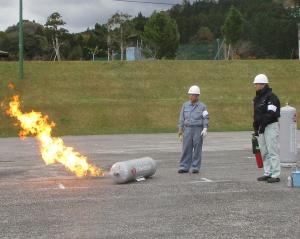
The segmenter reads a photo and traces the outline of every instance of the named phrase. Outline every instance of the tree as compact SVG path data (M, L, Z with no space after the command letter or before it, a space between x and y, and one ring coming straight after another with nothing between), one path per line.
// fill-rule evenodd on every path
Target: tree
M135 30L140 35L144 30L144 26L145 26L147 22L147 18L145 16L144 17L140 11L136 17L132 19Z
M287 58L287 59L295 57L295 51L296 53L298 48L297 35L297 24L300 20L300 18L295 18L289 14L284 9L275 7L268 10L268 12L266 7L264 12L257 13L255 18L251 19L251 34L249 37L254 46L253 50L258 58Z
M130 34L132 31L132 27L129 21L130 20L131 16L127 14L117 12L108 20L107 24L109 36L108 37L108 43L111 44L111 41L116 41L120 45L121 59L122 61L124 54L124 50L126 39Z
M41 36L42 35L24 33L24 50L26 53L26 58L33 59L39 59L37 60L44 59L43 55L44 56L48 51L48 42L46 38L47 37Z
M228 14L225 20L225 22L222 28L222 31L225 38L226 43L228 46L228 59L230 58L231 52L231 47L234 50L235 45L242 37L244 30L244 23L245 21L242 15L238 9L233 6L230 9Z
M92 44L88 46L93 48L97 46L98 46L99 50L103 50L102 51L107 47L107 42L106 42L108 31L107 33L107 29L104 23L103 25L96 24L93 33L94 38L96 41Z
M300 0L290 0L292 4L290 8L285 8L283 2L289 2L287 0L220 0L186 1L181 4L177 4L164 13L169 15L176 23L180 37L180 43L185 44L210 42L217 38L221 39L225 35L223 25L228 18L232 6L239 10L245 20L242 34L234 32L240 28L232 27L230 32L233 37L238 37L238 42L230 44L230 52L236 52L244 57L267 58L295 58L298 51L298 29L297 25L300 21ZM148 49L153 58L156 53L153 38L150 42L145 41L144 35L145 26L149 20L140 13L135 17L124 20L121 13L116 14L111 25L97 23L95 27L79 33L70 34L62 28L64 23L59 14L55 12L51 18L55 23L51 22L47 27L24 19L24 45L26 59L68 59L81 56L82 50L82 59L90 60L94 52L98 56L106 53L107 46L112 55L112 50L119 53L121 48L123 58L126 46L135 46L143 38L143 50ZM10 59L18 60L18 24L6 28L5 32L0 32L0 49L9 52ZM158 38L159 45L164 44L161 51L168 51L170 41L166 45L164 38ZM57 29L58 44L54 36ZM226 46L231 38L227 36L227 42ZM97 53L97 48L102 52ZM154 36L159 37L160 33ZM165 55L161 57L171 57ZM120 18L122 23L120 26Z
M69 59L74 60L79 60L77 59L81 60L83 55L83 53L82 49L80 45L76 45L78 46L74 46L69 55Z
M143 32L142 38L144 42L150 49L153 52L153 56L158 59L167 58L175 58L176 54L179 44L179 35L177 25L175 20L171 19L167 13L163 12L155 12L150 18L146 24L144 30L144 34Z
M7 41L7 34L4 32L0 31L0 50L6 48L5 44Z
M94 47L96 48L87 48L88 52L92 55L92 60L95 61L95 56L102 51L97 47L99 46Z
M61 41L62 36L67 33L67 30L61 27L61 26L65 25L65 23L62 19L61 15L57 12L53 13L47 18L47 20L45 26L47 30L48 35L52 43L52 46L55 52L54 62L57 59L59 62L61 59L60 48L63 43Z
M211 31L208 27L201 27L197 33L196 35L191 38L191 41L197 43L203 42L206 43L211 43L213 41L214 37L213 33Z
M47 38L45 36L43 26L37 23L26 20L25 19L23 23L24 29L24 48L25 58L30 60L39 59L39 60L44 59L47 54L49 49L48 44ZM17 59L19 51L18 44L19 39L18 34L18 27L19 26L15 25L7 28L6 32L0 33L0 49L3 50L8 51L11 59Z
M96 25L95 23L95 29L91 29L89 32L85 32L84 34L86 39L83 43L83 54L85 59L91 59L91 55L94 61L95 57L104 52L104 48L105 50L107 46L106 40L107 36L107 31L105 26L97 23Z

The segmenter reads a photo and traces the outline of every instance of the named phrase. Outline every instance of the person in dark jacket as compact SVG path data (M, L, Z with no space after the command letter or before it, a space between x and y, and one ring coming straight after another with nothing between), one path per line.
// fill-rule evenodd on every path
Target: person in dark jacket
M254 119L253 126L255 134L258 138L259 145L264 165L264 175L258 178L258 181L266 181L269 183L273 183L281 181L279 178L281 170L280 163L278 142L279 136L279 125L278 120L280 117L280 101L278 97L272 92L272 88L269 87L269 81L267 75L261 74L255 77L254 83L256 91L256 95L253 102L254 104Z

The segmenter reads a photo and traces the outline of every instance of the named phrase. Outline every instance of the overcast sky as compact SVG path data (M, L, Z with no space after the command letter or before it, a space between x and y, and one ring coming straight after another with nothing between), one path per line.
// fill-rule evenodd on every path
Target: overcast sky
M79 32L85 30L89 27L93 27L96 22L105 23L109 16L118 11L126 12L135 17L140 12L147 16L155 10L164 10L169 8L172 6L164 5L144 4L136 3L120 2L112 0L23 0L24 15L24 19L30 20L34 20L39 23L44 24L49 15L54 12L59 12L62 16L64 21L67 23L66 28L71 32ZM0 31L4 31L9 26L16 24L18 21L18 6L19 0L0 0ZM136 0L139 1L162 3L181 3L183 0Z

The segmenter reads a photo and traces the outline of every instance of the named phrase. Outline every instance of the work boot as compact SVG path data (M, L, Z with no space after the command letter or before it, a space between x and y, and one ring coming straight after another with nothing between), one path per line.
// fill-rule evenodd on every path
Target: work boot
M256 179L259 181L267 181L272 178L269 176L263 176Z
M198 174L199 172L199 170L197 169L192 169L192 173L194 174Z
M180 169L178 171L179 174L188 173L188 170Z
M270 178L266 181L269 183L275 183L280 182L280 178Z

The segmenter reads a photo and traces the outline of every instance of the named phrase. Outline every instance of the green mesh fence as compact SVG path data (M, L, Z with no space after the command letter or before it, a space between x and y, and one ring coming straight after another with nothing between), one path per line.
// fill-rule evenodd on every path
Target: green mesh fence
M178 50L176 59L183 60L214 60L218 51L218 42L216 41L211 42L213 43L208 43L188 44L180 45ZM221 44L221 41L219 41L219 44ZM221 58L224 54L220 54L222 55ZM222 51L219 53L223 53Z

